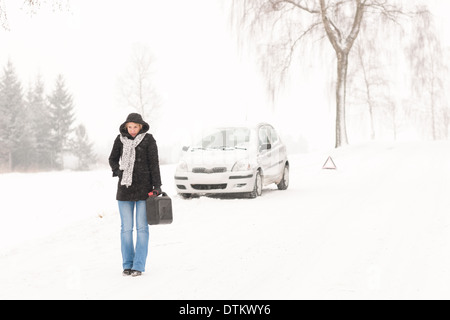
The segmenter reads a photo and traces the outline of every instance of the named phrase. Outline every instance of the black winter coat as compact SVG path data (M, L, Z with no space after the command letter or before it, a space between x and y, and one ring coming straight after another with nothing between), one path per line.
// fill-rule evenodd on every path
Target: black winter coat
M149 192L156 188L161 188L161 182L157 144L154 138L151 134L147 133L144 138L135 150L136 154L132 180L132 185L128 187L120 184L122 176L122 172L119 168L119 161L123 151L123 145L120 139L120 134L116 137L109 159L109 163L113 172L113 177L119 176L119 179L116 199L122 201L132 201L147 200ZM126 129L121 126L120 133L130 139L134 138L130 135L129 135ZM144 127L140 132L141 134L149 129Z

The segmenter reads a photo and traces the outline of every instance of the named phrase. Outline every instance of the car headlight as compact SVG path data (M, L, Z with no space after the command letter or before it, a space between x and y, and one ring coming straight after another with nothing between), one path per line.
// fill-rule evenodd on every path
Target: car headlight
M251 169L251 168L250 164L248 160L240 160L235 163L232 169L232 172L245 171L247 171Z
M180 161L176 169L177 172L187 172L188 170L188 168L186 162L182 161Z

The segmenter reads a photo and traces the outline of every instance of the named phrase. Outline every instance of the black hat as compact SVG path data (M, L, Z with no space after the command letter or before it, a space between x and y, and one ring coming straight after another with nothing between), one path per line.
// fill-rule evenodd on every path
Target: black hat
M142 129L141 129L140 133L144 133L148 131L149 129L150 128L148 123L144 121L141 115L137 113L130 113L127 118L125 122L122 124L121 125L119 129L122 134L127 134L128 132L126 128L126 124L130 122L137 123L142 125Z

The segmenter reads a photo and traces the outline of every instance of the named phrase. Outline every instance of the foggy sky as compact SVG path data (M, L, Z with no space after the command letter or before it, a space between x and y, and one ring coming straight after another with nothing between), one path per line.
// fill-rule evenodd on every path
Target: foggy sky
M9 57L14 64L24 89L40 74L44 79L48 93L52 90L57 73L65 75L67 88L73 95L78 121L84 123L100 157L107 156L120 124L132 110L123 106L118 98L118 79L125 72L130 60L133 43L147 44L157 59L154 82L162 99L163 114L157 123L148 118L157 140L178 148L182 139L190 135L190 128L207 123L246 119L269 121L302 136L313 144L330 149L334 142L333 130L334 110L327 95L334 94L325 79L324 70L314 65L308 70L304 80L299 80L304 88L292 90L279 99L279 112L274 116L264 90L264 84L258 71L256 58L238 52L236 42L230 32L227 13L223 9L226 4L222 0L168 1L129 0L125 1L89 0L70 1L70 11L55 12L44 5L36 15L31 17L21 10L21 1L5 0L9 18L10 31L0 30L1 43L0 62L4 67ZM427 1L436 11L437 22L445 37L449 38L448 25L445 15L450 6L445 0ZM303 103L298 102L300 95Z

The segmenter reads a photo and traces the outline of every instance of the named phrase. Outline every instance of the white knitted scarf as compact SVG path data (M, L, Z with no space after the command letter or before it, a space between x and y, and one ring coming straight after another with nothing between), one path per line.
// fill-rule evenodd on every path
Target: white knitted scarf
M146 134L147 133L141 133L136 136L133 140L126 137L120 135L120 139L123 145L123 150L120 163L120 170L123 170L122 180L121 181L121 185L125 185L127 187L131 186L134 166L135 160L135 149L138 144L142 141Z

